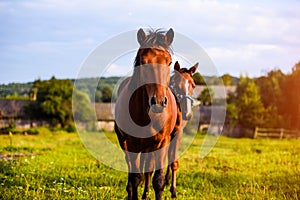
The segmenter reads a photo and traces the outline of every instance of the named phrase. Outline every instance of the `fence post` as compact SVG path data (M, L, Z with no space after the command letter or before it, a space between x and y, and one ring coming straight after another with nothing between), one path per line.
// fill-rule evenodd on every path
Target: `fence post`
M258 127L255 127L255 131L253 137L253 139L256 139L258 131Z
M284 129L282 127L280 130L280 139L282 139L284 134Z

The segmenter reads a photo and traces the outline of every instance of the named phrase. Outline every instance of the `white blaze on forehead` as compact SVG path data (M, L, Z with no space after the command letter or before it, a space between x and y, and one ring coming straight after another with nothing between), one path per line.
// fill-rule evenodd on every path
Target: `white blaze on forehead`
M189 98L187 102L186 100L187 106L187 114L189 114L190 113L192 109L191 110L192 106L191 103L192 105L192 103L190 99ZM189 82L187 79L185 83L186 96L189 96L188 91L189 93Z
M187 79L185 81L185 92L188 97L189 93L188 95L189 88L189 83Z

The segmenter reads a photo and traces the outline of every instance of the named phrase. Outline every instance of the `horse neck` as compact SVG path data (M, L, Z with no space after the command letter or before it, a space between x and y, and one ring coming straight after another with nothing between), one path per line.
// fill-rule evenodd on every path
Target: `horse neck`
M129 88L128 88L132 93L132 99L138 106L139 104L139 108L144 108L141 110L147 110L149 105L148 102L148 98L146 89L145 85L141 86L140 86L141 84L140 75L139 71L136 70L135 69L129 84Z
M137 125L144 126L150 123L150 119L148 115L148 112L150 107L149 105L147 92L145 86L140 86L142 87L137 88L134 90L129 102L129 108L130 114L132 119Z
M176 95L176 93L180 92L175 90L177 90L177 87L179 83L176 82L176 74L173 74L170 79L170 82L169 87L175 97L177 98Z

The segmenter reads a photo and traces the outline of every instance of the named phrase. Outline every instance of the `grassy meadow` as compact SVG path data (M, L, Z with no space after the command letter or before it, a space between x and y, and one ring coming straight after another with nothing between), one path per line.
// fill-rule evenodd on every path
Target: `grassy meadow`
M78 135L74 133L68 133L61 131L50 131L45 128L39 128L39 135L0 135L0 199L126 199L126 192L127 174L110 168L95 159L84 147ZM300 199L300 140L273 140L263 139L259 140L226 138L221 136L212 151L204 158L199 158L199 152L204 136L199 134L193 143L180 159L180 167L177 179L177 199L244 199ZM170 199L169 186L164 191L164 199ZM106 133L107 137L116 142L116 136L112 133ZM154 193L153 188L150 193L150 198L154 200ZM140 192L140 199L142 192L142 186Z

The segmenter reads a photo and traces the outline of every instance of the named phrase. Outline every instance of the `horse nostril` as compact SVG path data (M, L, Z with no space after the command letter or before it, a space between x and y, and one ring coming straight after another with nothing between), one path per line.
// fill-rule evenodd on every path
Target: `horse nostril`
M152 97L150 101L151 105L155 105L156 103L156 98L154 97Z
M168 101L166 97L164 99L163 106L166 106Z

